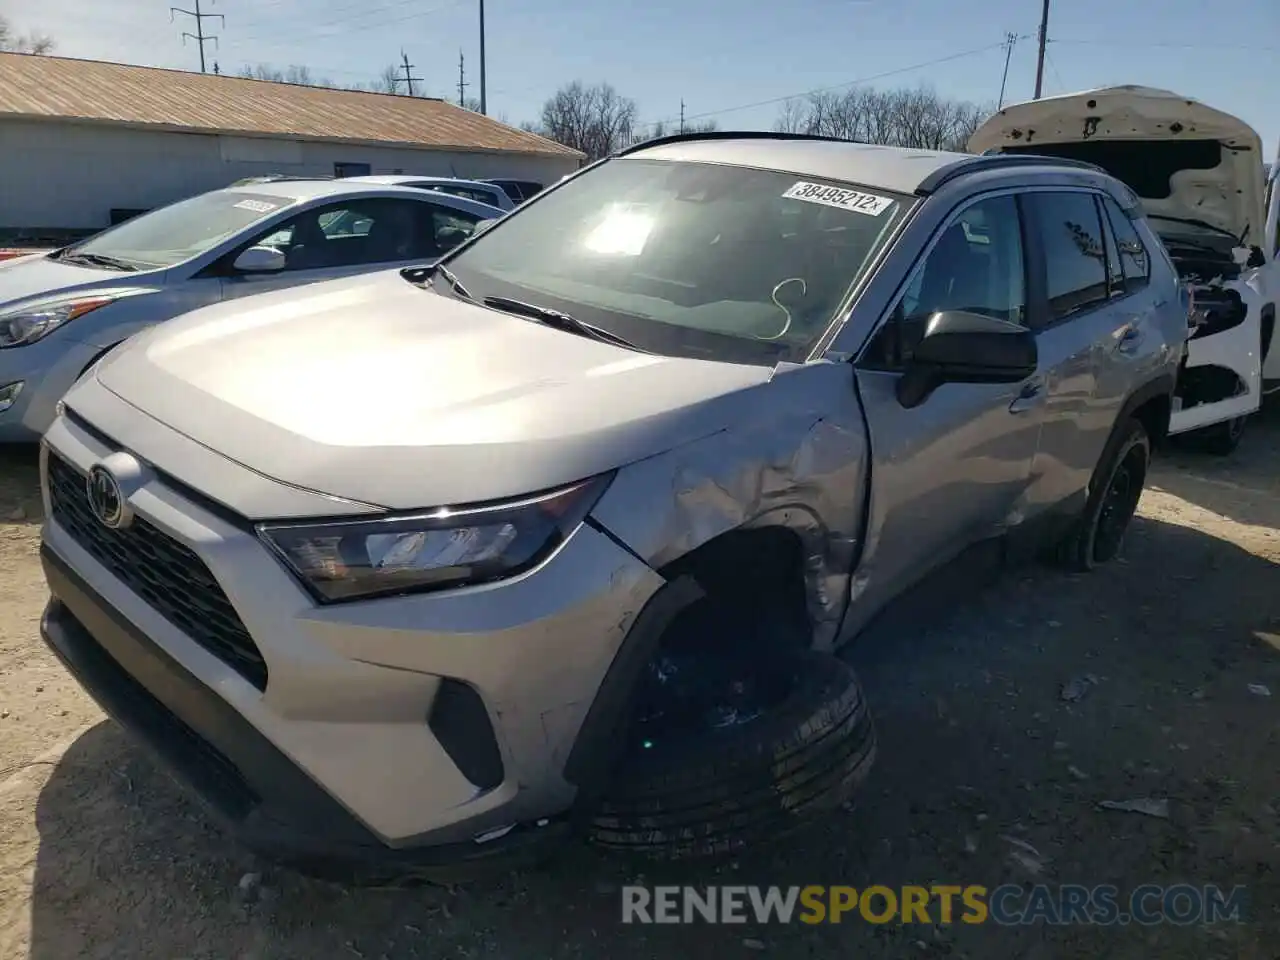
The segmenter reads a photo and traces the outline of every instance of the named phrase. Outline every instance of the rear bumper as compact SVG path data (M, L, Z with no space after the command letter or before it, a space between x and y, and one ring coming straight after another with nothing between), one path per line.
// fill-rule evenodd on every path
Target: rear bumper
M565 839L569 829L566 821L545 819L486 842L464 841L393 848L380 841L364 825L221 698L110 606L88 583L46 546L41 557L52 595L41 622L41 635L61 661L109 715L149 747L239 842L259 853L313 874L356 879L406 873L453 876L465 868L541 855Z

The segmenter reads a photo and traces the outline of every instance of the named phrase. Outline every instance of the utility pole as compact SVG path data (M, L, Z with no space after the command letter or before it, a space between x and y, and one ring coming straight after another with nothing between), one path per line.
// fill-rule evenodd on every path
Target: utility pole
M467 85L465 79L464 54L460 49L459 66L458 91L458 101L459 105L465 108L466 105L464 92Z
M186 37L196 41L199 47L201 72L206 73L205 42L211 40L218 46L218 39L216 35L206 34L203 29L203 20L216 18L220 20L221 25L225 27L225 17L220 14L208 14L201 11L200 0L194 0L194 11L176 7L170 7L172 23L176 14L182 14L193 18L195 25L195 33L185 32L181 35L185 46Z
M1016 34L1011 32L1006 34L1006 58L1002 80L997 110L1002 109L1004 96L1006 91L1007 80L1012 52L1018 38Z
M485 13L484 0L479 0L479 25L480 31L479 46L480 68L480 111L481 115L487 115L486 82L485 28Z
M402 49L402 67L404 74L404 78L396 78L396 83L404 82L407 86L408 94L410 97L414 96L414 90L413 85L414 81L422 81L423 78L412 76L411 72L415 65L410 63L406 53Z
M1038 100L1042 96L1044 68L1046 55L1047 35L1050 6L1050 0L1043 0L1042 17L1039 32L1039 45L1034 99Z
M679 133L682 134L685 132L685 103L682 97L680 104L680 120Z

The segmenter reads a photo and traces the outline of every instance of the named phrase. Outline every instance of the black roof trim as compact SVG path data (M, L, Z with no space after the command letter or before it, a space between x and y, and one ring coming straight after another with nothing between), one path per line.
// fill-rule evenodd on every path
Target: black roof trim
M868 145L860 142L842 138L811 134L752 130L748 131L714 131L674 134L636 143L614 152L611 156L620 157L644 149L676 143L702 141L736 140L740 139L758 140L828 142Z
M964 176L994 169L1036 166L1055 166L1106 174L1105 170L1096 164L1059 157L1020 153L1016 154L990 154L976 155L956 162L933 172L920 183L915 192L919 196L926 196L934 192L947 183Z

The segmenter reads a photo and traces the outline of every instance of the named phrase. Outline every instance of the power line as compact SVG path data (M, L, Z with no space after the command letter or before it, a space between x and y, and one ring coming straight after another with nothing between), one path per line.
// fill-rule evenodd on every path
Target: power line
M825 87L815 88L768 99L705 112L684 117L686 121L701 119L738 111L773 105L799 98L860 85L976 55L1004 47L1006 40L995 43L872 75ZM677 121L679 117L670 117L636 124L640 127L648 127Z
M449 1L423 10L384 20L370 20L369 15L387 12L392 8L388 7L372 9L363 8L353 13L325 21L308 22L302 25L280 20L274 22L267 20L254 22L255 27L260 25L273 32L283 29L287 29L292 32L313 32L326 27L343 25L352 26L362 26L366 24L371 28L382 27L430 16L461 5L469 0L447 0ZM262 34L252 32L239 38L249 40L260 38Z
M199 49L201 72L206 73L205 42L210 39L218 47L218 37L214 35L208 35L204 33L203 24L204 19L218 18L225 29L225 17L220 14L207 14L201 12L200 0L194 0L194 11L176 7L170 7L171 22L173 22L175 13L193 17L196 33L183 32L181 36L184 44L187 37L197 41Z
M1054 38L1050 42L1054 44L1112 46L1121 46L1131 48L1192 49L1213 49L1267 52L1280 52L1280 46L1266 46L1233 44L1170 42L1141 42Z
M1060 92L1064 93L1067 92L1067 87L1062 78L1054 61L1050 52L1046 49L1046 60L1057 83Z

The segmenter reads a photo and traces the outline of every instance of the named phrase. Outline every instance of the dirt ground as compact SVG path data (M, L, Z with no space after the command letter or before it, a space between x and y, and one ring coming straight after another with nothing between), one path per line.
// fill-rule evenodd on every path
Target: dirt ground
M1075 578L1037 567L1002 572L974 590L957 579L925 625L883 624L851 650L878 718L882 751L866 791L851 810L782 845L716 868L651 869L573 848L548 867L470 889L347 890L273 870L233 846L94 706L44 649L36 633L45 593L37 562L39 506L34 457L25 451L0 456L0 959L139 958L616 958L771 955L779 958L951 956L991 960L1063 957L1272 960L1280 954L1280 729L1280 406L1272 404L1233 457L1220 460L1176 452L1158 463L1122 561L1103 572ZM1246 922L1219 926L1094 927L866 925L622 926L619 886L626 883L983 884L1040 880L1047 883L1246 885ZM1167 819L1102 809L1098 800L1167 798Z

